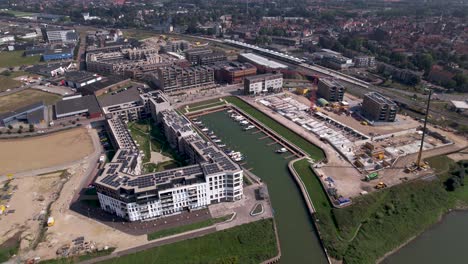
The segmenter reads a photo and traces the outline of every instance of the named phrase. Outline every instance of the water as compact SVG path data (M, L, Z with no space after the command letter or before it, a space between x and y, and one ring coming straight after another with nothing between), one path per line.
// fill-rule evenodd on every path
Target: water
M259 139L266 136L262 133L253 134L256 130L243 131L241 126L229 117L228 113L223 111L214 113L200 117L199 119L203 124L209 128L231 149L242 152L246 158L244 167L249 169L267 183L277 225L282 252L281 263L288 264L292 263L296 264L307 263L328 263L322 248L314 226L308 213L306 205L298 188L288 170L287 165L292 158L287 160L286 157L292 154L288 152L281 154L274 153L276 149L281 148L279 144L266 145L274 141L269 138Z
M390 264L422 263L427 264L454 263L468 263L468 261L464 252L468 251L468 211L454 211L443 218L443 221L426 231L414 240L387 258L381 263Z

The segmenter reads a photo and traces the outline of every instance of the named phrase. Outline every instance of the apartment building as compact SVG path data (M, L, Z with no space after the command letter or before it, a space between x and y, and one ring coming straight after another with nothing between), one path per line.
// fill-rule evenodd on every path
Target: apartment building
M397 104L391 100L376 92L372 92L365 94L364 99L362 105L362 112L365 117L372 121L381 122L393 122L395 121L398 108Z
M371 56L356 56L358 57L354 57L353 62L354 62L354 66L358 68L371 68L376 66L375 59L375 57Z
M154 73L150 74L148 77L149 81L151 82L158 88L165 92L169 92L173 91L180 90L207 85L214 84L214 71L212 67L204 66L195 66L184 68L177 66L169 66L160 68Z
M271 73L257 75L253 76L249 76L244 79L244 93L253 95L262 93L273 92L278 92L282 90L283 84L283 78L282 74L278 73L275 74Z
M243 196L243 170L227 156L223 151L200 137L193 129L189 121L166 105L170 104L162 93L157 92L148 101L153 111L152 115L158 116L158 122L162 122L166 136L171 143L171 147L175 145L179 152L189 157L195 164L187 166L154 173L141 174L141 155L123 121L118 116L108 120L109 128L118 151L110 163L106 164L102 173L97 178L94 183L102 209L130 221L137 221L172 215L188 210L195 210L204 208L213 203L239 201ZM162 108L159 104L163 104Z
M214 66L214 70L215 78L218 82L232 84L243 83L245 77L256 75L258 69L253 65L249 63L231 62L225 62L223 63L219 63Z
M345 91L345 87L343 86L335 80L330 78L321 78L318 83L318 87L317 94L319 98L323 98L329 102L339 102L343 101L343 99Z
M185 52L186 56L186 59L193 65L209 65L217 62L224 61L227 59L226 55L222 52L215 52L209 49L193 49Z
M70 29L50 28L41 28L44 40L49 43L53 44L62 43L64 44L69 43L76 43L78 40L78 35L74 29Z

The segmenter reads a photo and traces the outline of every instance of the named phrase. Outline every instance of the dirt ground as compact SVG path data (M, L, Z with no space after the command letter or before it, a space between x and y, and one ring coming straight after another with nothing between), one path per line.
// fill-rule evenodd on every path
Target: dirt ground
M0 175L9 173L13 173L51 167L79 160L93 152L93 145L90 137L85 128L78 128L43 136L19 139L5 140L0 140Z
M10 194L11 196L10 200L2 200L0 204L2 203L8 207L7 211L15 211L12 213L5 214L0 217L0 244L8 239L18 232L23 232L21 236L23 239L21 246L23 248L30 246L33 240L37 238L38 231L42 222L38 219L41 214L44 220L47 206L54 198L59 189L62 172L58 172L38 177L27 177L11 180L8 185L8 189L0 191L1 195ZM3 187L6 182L3 182L1 186Z

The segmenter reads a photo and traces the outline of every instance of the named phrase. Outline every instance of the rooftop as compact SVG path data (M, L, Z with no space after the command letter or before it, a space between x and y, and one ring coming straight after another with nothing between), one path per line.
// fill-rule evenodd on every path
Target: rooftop
M141 100L140 93L137 87L132 87L125 90L121 91L114 94L107 95L101 98L99 98L99 103L101 107L105 107L115 105L127 103Z
M65 98L61 101L57 102L55 106L56 115L58 116L65 115L70 113L87 111L90 113L96 113L101 112L97 99L94 95L87 95L79 97L76 96L70 97L70 99Z
M264 57L257 55L253 53L242 53L244 54L240 54L240 56L245 58L260 65L275 69L285 69L289 67L285 65L268 59Z

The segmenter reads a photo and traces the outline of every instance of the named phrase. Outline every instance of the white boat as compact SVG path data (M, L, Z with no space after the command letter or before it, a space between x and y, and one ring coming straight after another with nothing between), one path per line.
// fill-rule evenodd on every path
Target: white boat
M234 161L239 162L244 160L244 157L242 156L238 157L237 157L233 159Z
M194 124L198 125L202 125L202 122L200 121L195 121Z
M219 139L214 139L213 142L218 143L223 142Z
M209 130L208 128L204 128L200 130L204 132L210 131Z
M276 152L277 153L283 153L287 152L287 149L285 148L279 148L281 149L277 149Z
M252 125L250 125L244 128L244 130L247 130L245 131L252 129L256 127Z
M230 113L234 112L234 110L230 109L232 110L229 110L226 112Z
M231 157L239 156L242 154L239 152L233 152L229 154Z
M244 120L239 122L241 125L246 125L251 124L247 121Z
M211 135L210 138L213 139L217 139L217 136L215 135Z
M226 147L226 145L224 144L218 144L217 146L220 148Z

